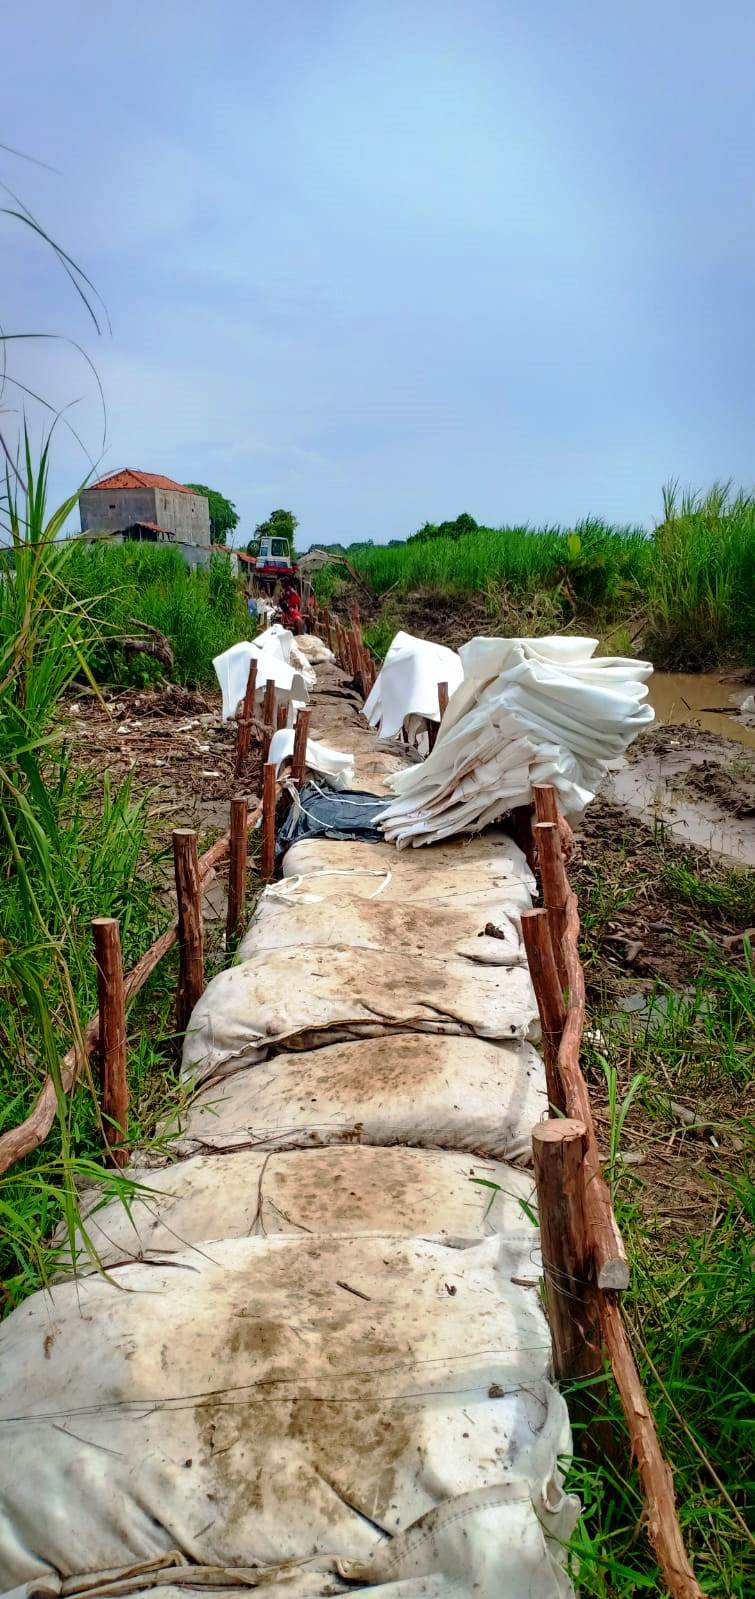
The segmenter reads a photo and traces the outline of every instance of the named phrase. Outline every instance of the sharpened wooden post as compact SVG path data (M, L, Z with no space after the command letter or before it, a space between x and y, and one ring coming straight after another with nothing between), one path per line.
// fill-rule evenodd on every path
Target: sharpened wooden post
M263 766L267 762L270 744L276 723L276 688L274 679L271 677L266 680L262 711L263 731L261 753L261 759Z
M556 1377L558 1381L596 1377L604 1370L594 1294L590 1282L590 1258L583 1207L585 1177L583 1164L588 1134L583 1123L577 1120L552 1118L537 1125L532 1134L532 1141L544 1275Z
M568 882L563 862L557 822L536 822L533 830L537 851L544 905L548 913L554 954L561 988L565 989L567 982L566 966L563 949L563 939L566 926L566 909L568 894Z
M229 947L235 942L244 919L246 892L247 841L247 803L245 798L232 798L230 805L230 842L226 942Z
M177 1009L177 1029L180 1034L185 1032L192 1012L204 990L204 957L202 907L202 890L198 864L196 832L186 829L172 832L178 913L180 967Z
M263 804L262 827L262 845L260 865L260 873L263 881L268 882L273 878L275 862L275 833L277 794L277 770L275 762L267 762L263 769Z
M558 1054L566 1016L566 1012L554 957L548 914L544 908L522 913L521 920L522 933L541 1023L548 1098L552 1113L566 1111L566 1100L558 1069Z
M301 787L305 777L307 744L311 712L310 708L302 708L298 714L295 729L291 776L293 782L296 787Z
M333 652L333 642L332 627L329 609L327 606L323 606L321 616L322 636L328 648Z
M288 716L289 706L285 702L278 705L276 719L276 730L281 730L287 728L288 722Z
M234 778L237 782L243 774L249 749L251 730L251 722L254 712L254 706L258 663L256 656L251 659L241 714L237 729L236 753L234 773Z
M103 917L92 920L97 972L101 1105L107 1164L122 1168L127 1162L128 1091L125 998L119 924L115 918Z

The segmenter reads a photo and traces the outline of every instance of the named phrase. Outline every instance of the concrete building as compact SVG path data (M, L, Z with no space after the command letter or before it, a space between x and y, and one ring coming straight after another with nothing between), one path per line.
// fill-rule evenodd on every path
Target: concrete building
M208 500L169 478L157 474L125 469L103 478L82 493L79 501L82 532L93 535L108 534L119 539L131 538L172 544L180 548L190 565L204 564L210 560L211 538Z

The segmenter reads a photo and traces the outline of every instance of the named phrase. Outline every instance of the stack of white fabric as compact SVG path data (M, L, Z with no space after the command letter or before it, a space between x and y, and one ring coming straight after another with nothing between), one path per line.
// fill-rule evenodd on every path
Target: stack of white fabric
M395 737L404 728L410 737L418 731L417 722L439 722L438 684L446 682L450 696L463 680L464 671L459 654L446 647L400 631L395 636L386 655L382 668L364 705L364 714L371 726L376 728L382 738Z
M401 770L388 780L396 795L379 821L388 840L399 845L428 843L466 831L478 831L513 808L530 802L532 784L554 784L565 816L577 818L597 792L608 770L621 764L628 744L655 716L647 700L651 663L595 656L595 639L551 637L535 639L473 639L459 650L465 678L451 698L433 751L421 765Z

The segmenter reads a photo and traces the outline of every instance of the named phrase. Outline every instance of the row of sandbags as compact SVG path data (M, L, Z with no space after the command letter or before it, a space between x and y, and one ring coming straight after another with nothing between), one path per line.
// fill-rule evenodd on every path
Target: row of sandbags
M235 966L211 982L191 1021L182 1063L189 1100L173 1148L179 1162L156 1170L135 1166L130 1204L94 1205L84 1225L100 1261L62 1266L63 1281L23 1304L0 1330L5 1399L0 1405L0 1585L27 1594L182 1594L204 1588L238 1599L244 1587L275 1584L295 1599L382 1588L380 1599L498 1599L566 1599L570 1592L562 1551L578 1509L563 1489L560 1463L571 1447L565 1403L549 1381L550 1342L537 1291L540 1268L530 1173L509 1163L526 1155L530 1129L546 1107L534 999L522 954L519 917L531 902L532 880L522 854L503 834L406 857L383 845L305 841L288 850L282 880L263 895Z
M647 699L651 663L595 655L597 640L562 636L533 639L473 638L457 654L402 633L396 637L365 707L365 715L382 730L409 730L419 716L438 721L437 683L446 680L453 691L433 748L425 760L393 775L390 785L395 796L380 821L387 840L399 845L421 844L481 829L517 806L530 804L533 784L554 784L566 817L577 818L595 795L609 770L621 764L628 744L654 717Z

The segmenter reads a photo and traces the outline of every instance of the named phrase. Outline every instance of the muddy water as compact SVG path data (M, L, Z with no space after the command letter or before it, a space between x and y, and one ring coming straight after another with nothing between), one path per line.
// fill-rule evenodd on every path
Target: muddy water
M737 741L755 750L755 726L747 726L736 713L740 704L753 692L753 688L714 673L690 674L654 672L650 680L650 701L655 711L657 725L698 725L706 731Z
M737 864L755 866L755 818L750 814L734 814L734 806L723 803L711 784L710 794L694 792L686 780L694 767L719 767L734 775L743 762L751 766L753 759L742 750L755 750L755 726L746 724L735 712L753 688L716 674L678 674L654 673L650 681L650 699L656 714L656 727L668 728L668 736L659 741L648 738L644 752L642 736L634 747L629 764L610 776L604 791L609 798L646 821L662 823L678 841L696 846ZM699 728L699 740L688 733L674 738L674 727Z

